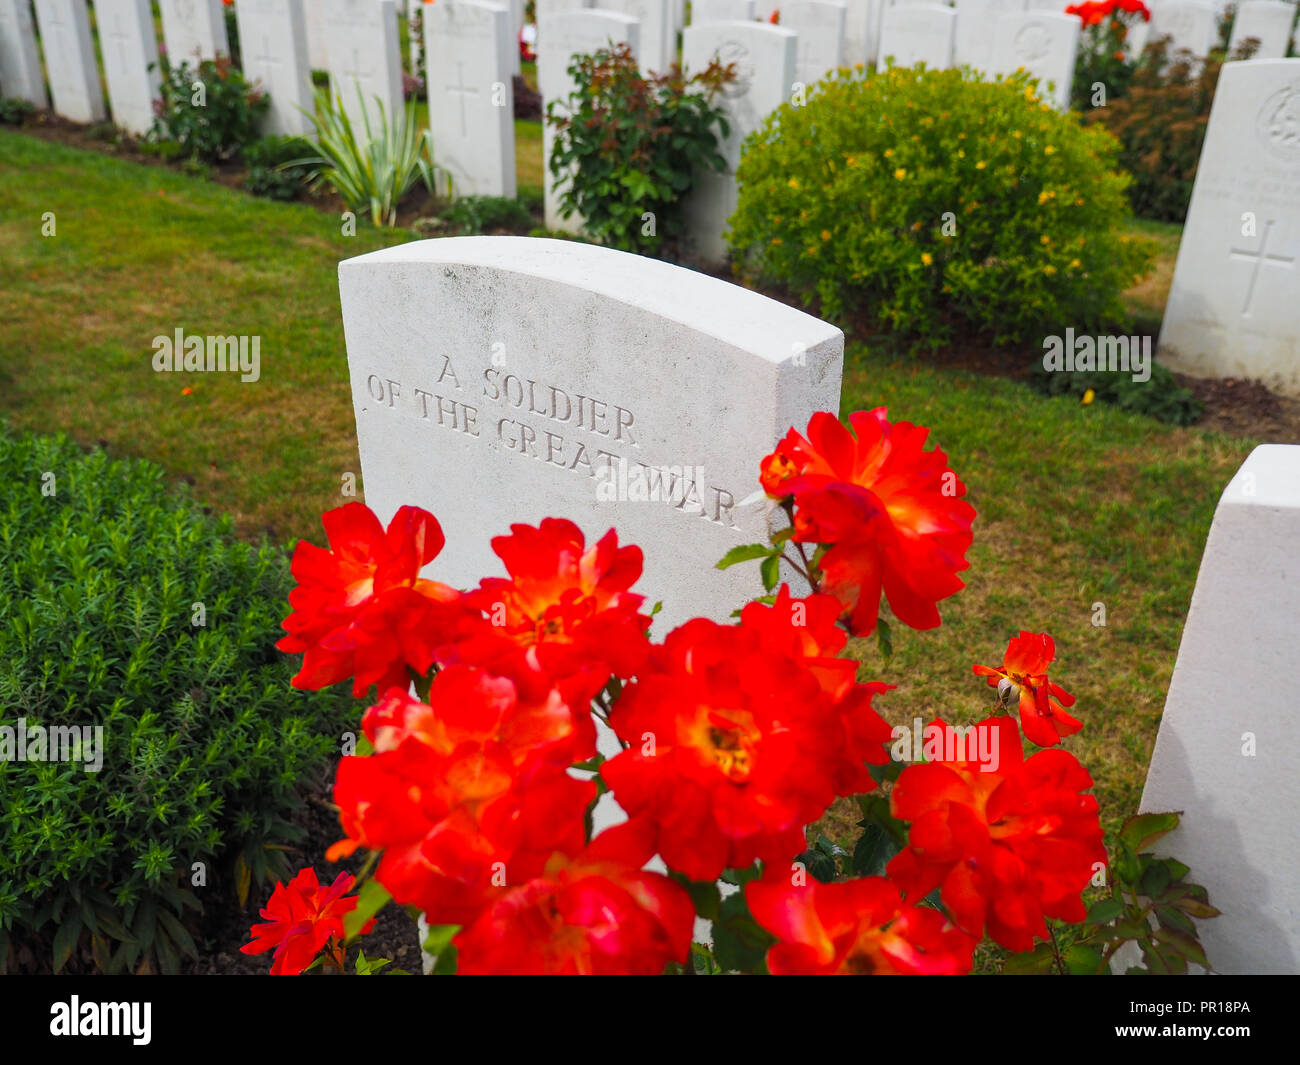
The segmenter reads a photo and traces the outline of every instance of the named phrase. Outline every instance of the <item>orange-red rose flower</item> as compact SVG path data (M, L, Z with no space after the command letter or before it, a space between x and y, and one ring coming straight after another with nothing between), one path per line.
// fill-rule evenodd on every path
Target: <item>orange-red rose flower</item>
M652 975L661 973L669 962L687 961L695 916L694 907L685 889L665 876L642 869L654 852L647 834L636 826L624 824L603 831L583 852L571 858L556 854L542 873L496 900L474 923L455 936L460 974Z
M415 507L401 507L385 531L372 511L361 503L351 503L321 516L331 548L326 550L300 540L292 559L292 572L299 585L288 595L292 612L282 624L287 634L276 645L281 651L304 654L302 669L291 681L296 688L319 689L353 676L353 693L360 698L376 683L380 690L409 683L408 667L423 675L432 667L437 645L458 637L467 617L459 593L445 584L419 578L419 570L437 556L446 541L434 515Z
M352 886L355 878L349 873L341 871L329 888L321 888L313 868L304 868L286 885L278 881L266 907L259 911L268 923L253 925L250 931L253 941L239 948L245 954L259 954L274 950L272 975L296 975L301 973L332 940L341 941L344 936L343 919L357 906L358 898L343 898ZM361 930L362 934L370 932L374 923L371 919Z
M1023 631L1011 639L1001 669L978 665L973 666L974 674L987 677L989 686L998 687L1004 680L1015 686L1007 691L1014 697L1017 692L1020 721L1027 739L1041 747L1055 746L1063 738L1081 730L1082 724L1063 709L1074 705L1075 698L1058 685L1048 680L1048 669L1055 655L1054 641L1049 635Z
M696 880L713 880L726 868L745 868L756 858L785 862L804 849L803 826L820 816L833 797L833 777L844 759L842 729L834 707L814 674L797 661L763 647L758 632L696 618L670 633L663 646L654 648L647 666L614 705L610 723L629 747L604 764L600 773L632 820L653 825L656 848L669 866Z
M976 939L949 923L936 909L905 904L898 887L885 878L877 877L822 884L813 879L795 886L786 874L748 883L744 891L753 919L780 941L769 949L766 962L772 975L870 975L961 974L970 972Z
M794 498L794 542L824 544L828 549L820 560L820 591L836 596L854 635L869 635L876 627L882 590L898 619L919 630L939 625L938 601L965 587L956 574L970 565L964 557L972 539L973 507L960 498L966 492L941 450L923 451L928 430L908 422L889 423L884 408L850 415L853 433L828 412L813 414L805 437L792 429L760 466L760 478L767 494L778 499Z
M1096 798L1086 792L1094 782L1070 753L1047 749L1024 760L1019 731L1011 717L998 716L975 727L996 729L996 768L986 773L978 762L953 760L910 765L903 771L890 794L892 815L911 824L908 846L890 861L886 872L915 903L939 886L943 903L956 924L977 938L987 929L991 939L1012 951L1031 950L1034 938L1047 938L1046 917L1078 922L1087 915L1080 895L1095 873L1107 861Z
M569 520L546 518L537 528L520 524L512 525L512 535L493 538L492 545L511 578L487 578L465 599L486 616L486 624L477 627L474 639L463 642L448 654L449 659L480 665L515 676L525 668L552 678L590 670L600 674L598 690L612 673L627 679L640 667L648 651L649 616L638 612L645 598L628 590L642 574L643 552L633 545L620 547L614 529L588 548L581 530Z

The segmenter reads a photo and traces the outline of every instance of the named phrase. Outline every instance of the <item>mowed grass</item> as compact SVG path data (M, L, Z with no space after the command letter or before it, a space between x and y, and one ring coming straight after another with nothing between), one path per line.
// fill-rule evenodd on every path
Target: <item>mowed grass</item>
M342 475L359 471L336 279L338 260L411 238L406 232L360 229L354 238L341 236L337 219L305 206L272 204L210 183L0 131L0 385L0 416L21 428L68 432L86 444L105 441L112 452L146 457L190 481L206 504L235 516L242 535L321 539L319 514L341 503ZM926 424L966 484L978 514L965 591L942 604L943 627L918 634L894 625L895 655L883 663L874 642L857 641L863 676L898 684L878 705L895 724L941 715L953 722L975 721L991 703L991 690L971 675L971 663L999 664L1009 638L1022 628L1052 633L1058 644L1057 680L1076 695L1084 730L1065 744L1093 771L1106 825L1113 827L1136 808L1208 526L1219 494L1253 442L1167 426L1108 407L1042 397L1017 382L922 365L853 345L845 365L843 412L887 405L892 417ZM187 333L261 335L261 381L242 385L236 376L157 374L151 368L152 340L181 325ZM855 814L843 803L822 824L839 842L852 843ZM42 213L54 212L58 236L41 236Z

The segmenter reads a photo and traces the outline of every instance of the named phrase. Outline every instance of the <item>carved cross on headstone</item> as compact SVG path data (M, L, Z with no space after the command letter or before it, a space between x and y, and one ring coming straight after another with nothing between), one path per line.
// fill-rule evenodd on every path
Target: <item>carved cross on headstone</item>
M118 63L121 70L126 71L129 67L126 46L130 38L123 28L121 14L115 11L113 19L113 32L107 35L110 40L118 42ZM105 57L107 63L107 53Z
M1269 235L1274 220L1267 220L1258 251L1246 251L1232 248L1229 253L1230 258L1240 259L1254 262L1241 314L1245 317L1250 317L1254 294L1261 267L1266 262L1292 269L1296 258L1266 253Z
M461 131L463 136L467 136L466 96L478 96L479 90L475 88L466 88L463 74L463 64L457 62L458 77L456 86L449 85L445 88L448 92L458 96L460 101Z
M261 54L254 57L257 63L264 65L272 71L272 76L267 78L273 85L276 80L273 73L284 65L284 60L273 52L269 44L269 35L263 32Z

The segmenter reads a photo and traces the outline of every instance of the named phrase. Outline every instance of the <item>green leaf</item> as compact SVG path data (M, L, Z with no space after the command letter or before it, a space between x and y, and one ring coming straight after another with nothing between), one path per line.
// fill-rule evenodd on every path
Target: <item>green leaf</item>
M1181 811L1177 812L1140 814L1129 818L1120 829L1119 839L1138 853L1145 851L1161 838L1178 827Z
M748 911L743 891L739 891L722 900L718 918L713 923L714 956L719 966L726 971L753 972L763 964L766 951L777 940L756 923Z
M1162 927L1154 933L1153 938L1182 957L1206 969L1211 967L1200 943L1196 936L1172 927Z
M1037 945L1033 950L1008 956L1003 965L1002 974L1011 975L1043 974L1050 972L1055 960L1051 944L1044 942Z
M345 942L349 943L359 935L362 928L372 918L391 900L391 895L378 880L371 879L366 882L359 893L357 906L344 917Z
M1169 887L1170 881L1169 871L1163 863L1155 862L1150 865L1142 875L1139 886L1140 893L1149 898L1159 897Z
M1119 900L1112 898L1107 898L1094 903L1088 910L1085 923L1092 925L1103 925L1109 923L1127 911L1125 905Z
M72 915L59 925L55 933L53 947L53 967L56 974L61 971L68 961L78 942L82 928L82 922L79 915Z
M428 954L440 957L450 946L452 939L461 930L462 925L430 925L422 947L423 951Z
M887 621L882 617L877 619L877 636L878 646L883 656L887 659L892 658L893 650L891 628Z
M458 948L450 944L438 954L437 959L431 973L433 975L455 975L458 963Z
M725 869L721 878L725 883L741 886L761 877L762 872L756 863L743 869Z
M768 558L772 553L774 548L764 544L750 544L748 545L741 545L728 550L721 560L716 564L716 568L722 570L739 563L760 558Z
M379 972L383 968L391 963L391 959L383 958L367 959L363 950L359 950L354 965L354 971L356 975L372 975Z
M697 882L689 880L683 874L669 874L684 887L690 896L698 915L703 919L712 920L717 917L720 903L720 893L716 882L712 881Z
M772 592L780 580L780 555L771 555L761 563L760 572L764 587L767 592Z
M1067 971L1073 975L1103 975L1108 973L1108 967L1104 965L1102 952L1093 947L1076 943L1065 950L1063 955Z
M854 875L864 877L884 875L887 864L902 848L898 840L892 836L879 824L864 821L858 824L863 828L863 833L854 848L851 865Z

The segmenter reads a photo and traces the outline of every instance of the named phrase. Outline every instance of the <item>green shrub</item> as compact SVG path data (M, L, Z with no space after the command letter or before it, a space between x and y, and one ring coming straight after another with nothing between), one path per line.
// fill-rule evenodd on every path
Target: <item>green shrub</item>
M1081 397L1091 389L1095 400L1112 404L1175 425L1189 425L1198 421L1204 413L1204 405L1191 391L1178 385L1171 371L1164 365L1153 360L1150 365L1151 377L1145 382L1134 381L1130 374L1104 371L1045 371L1039 363L1030 379L1032 385L1039 391L1049 396L1062 395Z
M938 348L958 333L988 333L997 342L1033 342L1062 325L1096 332L1126 316L1119 294L1150 267L1155 246L1120 233L1128 215L1124 175L1110 169L1118 145L1103 130L1081 128L1076 115L1059 113L1036 96L1025 73L987 83L968 70L888 69L864 80L843 69L814 87L803 106L781 105L747 141L738 171L739 201L728 236L739 271L783 284L833 318L864 314L921 344Z
M257 123L269 106L269 96L248 84L239 69L224 55L213 60L202 60L195 69L185 62L173 67L164 55L160 60L161 75L160 100L155 102L156 116L148 137L156 141L172 141L178 145L180 153L205 162L214 162L230 157L244 145L257 139Z
M442 215L444 221L459 228L464 234L473 235L499 231L514 233L525 231L532 226L532 219L527 207L517 199L507 197L485 196L467 196L456 199Z
M284 136L272 136L263 138L245 147L242 154L248 169L243 182L244 188L252 194L276 200L291 201L297 199L306 182L309 171L308 165L293 162L313 153L310 143L300 137Z
M319 783L358 713L343 691L304 693L288 685L296 664L273 649L292 583L283 551L249 546L230 537L228 521L209 519L188 497L168 491L159 468L139 461L110 461L102 452L83 453L63 439L0 436L0 476L8 488L0 508L0 726L43 727L102 726L102 769L93 773L77 762L0 759L0 969L29 954L27 968L91 967L105 971L174 970L195 949L190 918L207 892L246 897L251 884L292 874L282 849L301 834L286 819L299 804L300 784ZM204 863L206 886L194 882L195 863Z
M584 220L585 233L600 244L649 255L658 253L666 241L674 245L685 231L680 206L697 169L722 171L727 163L719 152L718 136L727 137L729 129L723 109L712 101L716 91L735 76L715 60L708 68L687 80L677 66L667 74L643 76L627 44L574 57L568 70L576 88L567 100L552 101L547 107L547 121L556 131L549 165L556 178L569 174L561 188L562 213L566 218L577 212Z
M1177 223L1185 221L1217 81L1225 57L1218 51L1200 61L1187 52L1168 55L1168 36L1150 43L1124 97L1086 114L1085 122L1103 124L1120 142L1119 164L1134 177L1127 193L1134 212L1143 217ZM1248 58L1259 44L1252 39L1240 46L1236 58Z
M36 109L32 103L24 99L13 97L0 97L0 125L8 125L21 126Z
M396 226L398 203L419 179L432 194L434 188L434 168L427 129L417 130L415 101L407 101L403 120L388 116L382 102L376 99L380 128L372 128L369 108L362 110L364 133L359 139L339 97L318 91L313 122L317 136L307 139L311 154L295 161L312 168L309 176L314 185L329 184L358 216L368 214L375 226ZM363 98L358 88L358 102Z

